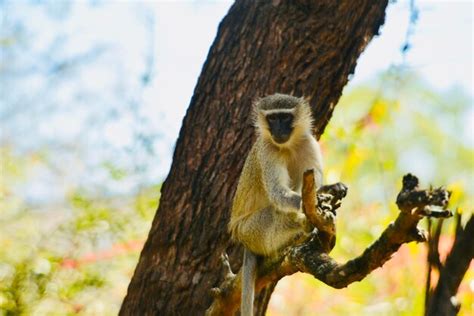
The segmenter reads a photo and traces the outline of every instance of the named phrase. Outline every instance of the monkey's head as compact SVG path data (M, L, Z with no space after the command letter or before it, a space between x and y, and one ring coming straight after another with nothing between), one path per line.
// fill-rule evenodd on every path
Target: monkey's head
M255 104L254 109L255 113L254 118L258 133L263 137L270 140L275 144L279 146L284 146L291 143L295 139L311 131L312 123L310 107L308 103L305 99L283 94L275 94L259 99Z

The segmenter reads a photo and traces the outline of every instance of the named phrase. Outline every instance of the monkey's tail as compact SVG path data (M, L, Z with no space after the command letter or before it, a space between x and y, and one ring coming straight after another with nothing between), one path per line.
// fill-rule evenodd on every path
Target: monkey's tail
M253 316L253 310L254 296L256 273L256 267L257 259L256 255L249 250L244 247L244 256L242 269L242 288L241 311L241 316Z

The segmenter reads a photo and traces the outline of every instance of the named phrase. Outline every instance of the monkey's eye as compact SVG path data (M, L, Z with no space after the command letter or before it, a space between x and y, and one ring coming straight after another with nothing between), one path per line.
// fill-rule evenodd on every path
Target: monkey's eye
M273 123L277 121L277 118L273 116L267 116L267 120L269 123Z

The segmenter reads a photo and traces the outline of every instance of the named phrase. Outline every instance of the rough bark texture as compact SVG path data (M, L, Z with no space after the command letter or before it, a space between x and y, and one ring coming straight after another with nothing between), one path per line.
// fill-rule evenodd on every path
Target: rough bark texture
M222 22L203 69L181 129L170 172L162 188L160 204L121 310L121 315L174 315L203 314L211 302L210 289L222 281L220 256L226 249L235 270L240 266L240 249L229 244L227 225L231 201L245 157L252 144L254 132L249 119L252 100L271 93L279 92L308 97L315 117L315 134L319 137L323 131L360 54L383 23L387 1L350 0L250 1L236 1ZM269 286L264 296L257 298L256 312L263 314L273 287Z

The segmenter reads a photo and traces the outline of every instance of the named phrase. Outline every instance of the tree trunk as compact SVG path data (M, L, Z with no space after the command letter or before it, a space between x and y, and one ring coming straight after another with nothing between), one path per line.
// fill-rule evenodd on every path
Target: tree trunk
M196 87L178 139L170 172L162 187L160 204L121 309L120 315L202 315L211 302L210 289L219 284L223 277L220 256L226 250L235 271L241 266L241 248L230 244L227 226L231 202L245 157L253 142L253 128L249 119L252 101L258 97L277 92L309 97L315 119L315 135L320 136L328 122L349 76L354 70L357 58L383 23L387 1L358 0L256 1L236 1L220 25L217 36L211 48ZM263 296L256 299L256 311L263 316L273 287L268 287Z

